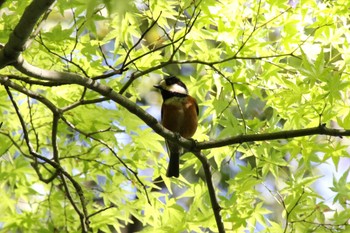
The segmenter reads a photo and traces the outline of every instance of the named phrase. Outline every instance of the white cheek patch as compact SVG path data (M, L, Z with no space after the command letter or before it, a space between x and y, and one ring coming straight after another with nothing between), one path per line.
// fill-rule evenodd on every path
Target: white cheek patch
M167 89L168 91L178 93L187 95L188 94L187 90L183 87L177 84L172 84L174 85L168 86L166 87L166 91Z

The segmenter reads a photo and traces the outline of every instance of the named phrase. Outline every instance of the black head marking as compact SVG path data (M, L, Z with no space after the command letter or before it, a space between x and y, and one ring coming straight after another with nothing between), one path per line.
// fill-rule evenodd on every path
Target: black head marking
M170 76L172 77L165 78L166 85L169 86L174 85L172 84L177 84L182 87L187 91L188 91L186 85L178 78L174 76Z
M174 76L172 76L170 77L164 78L160 83L159 85L155 85L154 87L160 90L163 98L165 100L174 97L185 97L189 94L187 94L188 91L186 85L178 78Z

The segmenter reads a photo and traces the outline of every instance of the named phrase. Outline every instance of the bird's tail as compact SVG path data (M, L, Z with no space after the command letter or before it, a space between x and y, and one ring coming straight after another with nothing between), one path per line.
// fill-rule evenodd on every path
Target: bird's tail
M179 177L179 159L181 154L182 148L177 145L167 141L167 145L170 158L169 157L169 161L168 168L166 174L167 177Z

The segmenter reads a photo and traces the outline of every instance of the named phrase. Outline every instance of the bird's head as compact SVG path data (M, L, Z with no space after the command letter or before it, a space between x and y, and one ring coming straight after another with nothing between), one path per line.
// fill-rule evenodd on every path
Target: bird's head
M171 77L161 80L159 84L154 86L155 88L159 89L162 93L165 92L170 93L174 95L188 95L188 91L186 86L179 78L172 76Z

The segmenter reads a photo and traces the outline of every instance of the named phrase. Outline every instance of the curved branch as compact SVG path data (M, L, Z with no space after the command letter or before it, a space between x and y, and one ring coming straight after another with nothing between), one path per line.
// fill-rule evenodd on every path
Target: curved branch
M60 117L60 115L58 114L53 114L52 127L51 137L53 153L53 158L58 164L59 162L59 152L57 142L57 138L58 124Z
M12 104L14 108L20 122L20 124L22 128L23 132L23 136L29 151L30 151L31 154L35 152L34 148L31 143L29 137L29 135L27 129L26 124L21 114L18 106L15 100L14 99L12 94L8 86L6 85L5 84L5 89Z
M316 127L296 130L288 130L270 133L247 135L241 135L218 140L196 143L191 140L181 137L166 129L151 115L135 103L122 95L114 91L113 89L94 80L83 77L76 74L54 71L49 71L35 67L24 61L23 62L24 68L19 65L15 66L21 71L35 78L60 82L69 82L73 84L77 84L83 86L96 92L107 98L112 100L126 109L131 113L137 116L158 134L168 140L178 143L185 148L190 150L193 149L200 150L220 147L247 142L271 140L284 139L314 135L325 135L341 137L344 136L350 136L350 130L334 129L327 128L325 125L320 125ZM9 78L0 77L0 83L6 82Z
M57 114L60 115L61 113L61 112L52 102L40 95L27 89L24 87L17 84L9 79L9 77L4 77L0 76L0 84L4 85L6 87L8 86L20 92L25 94L30 97L36 99L44 104L45 104L45 106L49 108L53 114Z
M20 76L16 75L7 74L2 76L5 76L12 80L17 80L26 83L26 84L35 85L50 87L65 85L69 84L70 83L65 83L54 81L43 81L35 79L32 79L28 77Z
M51 110L54 115L52 137L55 141L53 142L54 150L54 161L51 160L41 155L35 151L30 141L27 129L26 128L25 122L13 97L10 91L9 86L16 90L20 91L24 91L24 88L16 84L9 80L6 76L4 81L1 79L4 78L0 76L0 83L4 85L10 99L14 107L22 128L26 144L28 148L30 153L35 159L39 159L44 161L49 164L57 170L52 177L45 180L48 181L55 178L57 172L62 178L65 177L71 182L78 195L81 205L82 211L78 210L73 200L72 204L75 209L81 220L82 231L83 233L88 232L89 227L89 223L87 219L88 214L86 206L87 205L84 194L83 190L80 185L69 173L64 170L58 162L58 153L56 145L56 136L55 134L58 121L58 117L59 112L55 106L48 100L37 94L27 90L25 92L28 96L35 97L40 101L44 103ZM38 173L38 171L34 164L34 168ZM69 195L69 193L66 194Z
M127 163L122 160L113 149L112 147L102 140L93 136L79 129L66 119L64 118L61 119L70 127L81 134L93 140L98 142L107 148L114 156L128 171L132 173L141 186L142 186L146 196L148 203L151 204L147 190L146 186L142 181L139 176L137 172L130 168L127 164Z
M115 152L109 145L102 140L96 138L89 134L82 131L77 128L72 124L65 119L62 115L63 112L73 108L79 105L72 105L62 109L57 108L53 103L39 94L38 94L26 89L10 80L9 77L0 77L0 84L3 84L6 88L10 87L22 93L26 94L26 95L39 101L49 108L53 114L52 135L52 141L53 153L54 161L59 165L58 151L56 137L58 124L58 120L61 119L70 127L80 133L98 142L108 148L123 166L134 175L136 179L140 184L143 188L147 197L148 202L150 203L149 196L146 187L139 177L136 171L132 170ZM91 103L95 103L96 101L92 99ZM101 98L97 100L103 100L106 98ZM29 137L24 137L28 139L29 144ZM23 122L23 128L24 126L24 120Z
M192 141L184 138L176 139L179 137L163 127L153 116L149 114L139 106L135 103L131 101L126 97L116 92L111 88L98 82L99 81L83 77L77 74L42 69L38 67L32 65L27 62L20 56L19 63L15 64L16 69L25 74L32 77L37 79L42 80L54 81L60 83L67 83L80 85L95 91L103 96L108 98L119 104L132 113L141 119L156 132L167 139L181 142L188 145L184 148L190 148L194 145ZM9 77L0 77L0 83L5 84L3 83L10 82L15 86L19 86L9 80Z
M70 84L75 82L73 80L79 79L83 78L81 76L73 73L61 72L49 70L42 69L38 67L34 66L29 63L20 55L17 60L18 61L14 64L13 64L16 69L22 73L34 78L41 80L51 81L64 84Z

